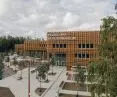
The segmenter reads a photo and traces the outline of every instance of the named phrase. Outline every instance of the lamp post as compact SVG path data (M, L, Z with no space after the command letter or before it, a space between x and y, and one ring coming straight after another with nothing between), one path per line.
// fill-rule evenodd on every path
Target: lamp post
M30 97L30 63L29 61L28 68L28 97Z
M26 60L25 58L25 60L28 64L28 97L30 97L30 65L32 62L32 61L28 55Z
M30 64L32 63L30 57L28 55L27 58L28 59L24 59L28 62L28 97L30 97ZM25 32L25 35L28 39L28 32Z

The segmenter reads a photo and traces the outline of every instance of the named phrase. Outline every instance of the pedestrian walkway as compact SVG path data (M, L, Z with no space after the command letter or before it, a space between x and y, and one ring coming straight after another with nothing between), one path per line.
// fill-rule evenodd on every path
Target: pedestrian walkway
M17 74L15 74L6 78L4 78L4 79L0 81L0 86L6 87L10 88L10 89L13 93L15 96L16 97L27 97L28 91L28 70L27 68L22 71L23 75L23 79L21 80L17 80ZM48 77L50 81L49 83L42 83L42 87L45 88L47 88L47 90L43 93L41 97L56 97L57 93L56 92L58 91L60 83L65 79L66 79L66 72L65 67L59 67L55 66L54 68L54 72L56 72L56 75L54 76L48 76ZM30 77L31 81L31 97L39 97L35 92L36 89L40 87L39 81L36 78L36 73L31 73ZM31 70L33 69L32 67ZM51 70L50 71L51 73Z
M66 78L66 71L67 70L63 69L58 77L53 83L51 87L50 87L48 91L43 97L58 97L58 91L59 93L58 89L59 91L59 86L62 81L65 80L66 80L67 76Z

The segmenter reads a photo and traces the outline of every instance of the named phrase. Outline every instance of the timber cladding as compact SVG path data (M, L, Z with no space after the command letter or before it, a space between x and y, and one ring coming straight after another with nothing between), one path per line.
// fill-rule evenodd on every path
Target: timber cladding
M63 60L64 65L66 65L67 69L70 70L72 66L76 63L83 65L87 65L88 62L93 59L96 59L98 55L98 47L100 38L99 31L65 31L67 32L63 31L65 32L48 32L47 35L47 40L29 40L24 42L23 47L24 52L31 51L39 51L37 50L44 52L42 51L46 52L47 55L46 55L49 60L52 56L62 57L59 59L61 60L57 59L57 64L61 62L58 61ZM16 48L17 50L19 49L17 48ZM64 59L61 59L62 58Z
M31 51L41 50L46 51L46 47L47 49L46 45L46 41L44 40L26 40L24 43L24 51L28 51L33 50Z
M68 70L70 70L72 66L76 64L76 63L80 64L85 65L91 60L96 58L98 56L98 52L97 47L99 43L99 31L70 31L72 32L68 31L70 32L48 32L47 35L47 52L49 57L49 54L55 55L58 54L65 54L66 56L66 65Z
M16 44L15 47L15 51L19 53L23 53L24 51L24 44Z

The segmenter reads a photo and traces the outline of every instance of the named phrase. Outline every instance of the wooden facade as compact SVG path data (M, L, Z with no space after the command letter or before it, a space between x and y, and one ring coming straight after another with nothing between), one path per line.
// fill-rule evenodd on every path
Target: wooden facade
M24 44L16 44L15 47L15 51L18 53L22 54L24 51Z
M70 31L72 32L68 31L70 32L48 32L47 35L47 48L48 58L51 54L52 56L58 54L62 55L64 54L65 56L65 60L68 71L69 69L70 71L71 67L77 63L83 65L87 65L87 64L90 60L94 59L98 56L98 52L97 47L99 43L99 31L87 31L83 32L82 30L82 32L78 31ZM63 44L63 48L62 46Z
M46 56L47 54L47 48L46 41L44 40L27 40L23 43L25 44L16 44L15 48L16 47L15 49L17 53L22 53L20 54L26 53L32 55L36 55L38 53L42 55L40 56Z
M83 65L87 65L87 64L90 60L95 59L98 57L98 50L97 46L99 45L99 31L69 31L65 32L48 32L47 35L47 40L45 41L38 41L40 40L34 41L25 41L24 46L24 52L29 51L42 51L47 52L47 57L48 59L52 57L52 56L56 56L57 58L56 64L59 65L66 65L68 70L70 70L72 66L76 64L77 63Z

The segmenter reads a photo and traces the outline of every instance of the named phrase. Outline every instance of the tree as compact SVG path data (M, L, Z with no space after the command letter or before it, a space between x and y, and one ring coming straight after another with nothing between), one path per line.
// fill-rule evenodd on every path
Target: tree
M7 36L1 36L0 39L0 52L6 52L6 53L10 51L14 51L15 48L15 44L20 44L24 43L25 38L21 37L14 37L10 36L6 37Z
M22 76L22 70L25 66L25 65L24 61L20 61L19 63L18 61L18 65L20 72L21 70L20 79L24 78Z
M8 55L5 59L5 62L9 62L10 60Z
M13 64L15 67L15 73L17 71L16 68L16 67L18 64L17 60L15 59L17 58L13 58Z
M49 64L47 63L43 64L45 65L46 73L47 74L46 78L46 82L49 82L48 75L49 68Z
M51 64L52 68L52 74L53 76L54 72L53 68L56 63L56 61L55 56L52 56L50 64Z
M40 93L41 91L41 84L43 78L44 80L46 76L45 73L47 72L45 66L46 65L40 64L37 68L39 78L40 84Z
M109 82L108 81L108 74L109 76L108 67L107 69L108 65L110 65L107 60L101 59L94 62L91 62L88 70L88 81L92 83L91 84L90 87L89 85L92 97L95 97L97 94L99 97L103 94L106 93L108 96L108 92L107 94L106 90L108 87L107 86ZM108 97L107 95L106 97Z
M86 81L85 73L84 69L81 67L82 66L78 64L76 70L75 79L77 83L77 96L75 97L78 97L78 88L80 85L84 85L85 79Z
M3 76L3 72L4 66L2 62L3 62L2 58L0 56L0 80L2 80Z
M101 42L100 40L100 45L98 47L99 55L98 60L97 60L94 62L90 62L89 69L89 73L88 73L90 81L93 84L91 84L93 89L92 94L94 94L94 96L91 97L95 97L95 95L95 94L99 96L100 96L105 93L106 97L116 97L117 95L117 82L116 84L117 80L117 19L113 18L115 17L108 16L110 17L104 18L102 19L103 23L101 27L100 36Z

